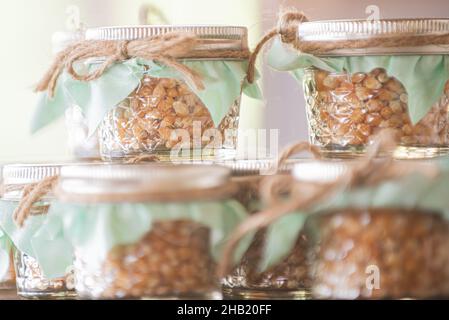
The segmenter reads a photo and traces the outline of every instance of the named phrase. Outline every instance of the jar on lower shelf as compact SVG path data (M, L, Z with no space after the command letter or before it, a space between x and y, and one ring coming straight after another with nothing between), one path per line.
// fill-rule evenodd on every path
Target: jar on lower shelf
M16 279L17 295L24 298L33 299L60 299L75 298L76 294L74 290L75 278L73 270L67 270L67 274L65 276L57 278L49 278L44 275L39 263L35 259L20 251L16 251L14 256L16 273Z
M138 242L132 245L123 245L114 247L108 254L103 264L94 267L91 261L82 252L76 253L75 268L77 272L77 291L85 297L112 299L117 298L130 298L151 297L168 298L173 297L195 299L214 298L216 290L214 270L215 264L210 253L210 230L200 224L189 221L175 220L154 223L153 231L149 232Z
M316 194L335 189L330 194L312 207L302 229L308 240L306 257L312 295L316 299L428 299L449 297L449 221L446 211L448 205L445 188L449 180L449 173L446 162L430 161L403 162L378 159L362 170L360 166L363 161L326 161L298 164L293 172L302 193L309 188L315 188ZM352 177L352 185L348 188L346 177ZM376 166L383 162L382 170Z
M179 165L174 166L155 165L103 165L62 168L58 191L59 203L51 208L50 218L68 231L76 225L82 232L70 235L75 251L76 290L82 298L95 299L213 299L221 297L216 269L216 260L219 255L219 249L235 225L246 217L246 210L231 198L235 188L229 181L230 173L228 169L216 166ZM92 225L100 226L94 229Z
M262 253L266 244L266 234L265 230L260 230L255 236L250 246L237 267L227 276L222 281L224 297L228 299L246 299L250 300L267 299L296 299L301 300L310 298L310 280L306 263L306 251L309 241L307 237L303 234L299 236L295 245L290 254L283 260L272 267L262 272L259 269Z
M223 269L230 268L231 257L239 240L244 239L248 231L257 231L256 238L232 276L225 277L224 293L235 297L276 298L307 297L317 299L443 299L449 297L449 218L447 214L448 202L446 189L449 179L448 161L393 161L387 157L369 161L321 161L306 161L296 164L292 171L292 176L282 180L291 181L289 197L277 197L269 207L247 218L231 237L235 241L228 244L222 265ZM302 287L305 296L289 289ZM270 182L273 187L277 177Z
M16 279L14 266L13 249L9 245L5 248L0 248L0 266L1 270L0 275L0 290L8 290L16 288ZM5 239L0 239L0 241L9 242L6 235L4 235ZM0 229L0 235L2 232Z
M449 297L449 222L439 214L420 210L406 210L390 208L375 208L359 209L355 208L334 211L311 218L311 227L315 232L313 240L310 244L309 260L311 259L310 275L312 280L312 292L315 297L323 299L428 299Z
M1 212L0 217L0 225L14 246L15 278L18 296L28 299L62 299L75 298L73 268L67 268L60 276L47 276L43 269L36 253L37 247L44 247L43 251L50 246L58 248L53 255L44 257L46 265L58 265L60 261L56 261L52 259L65 260L72 260L71 252L59 243L48 241L38 245L34 240L39 231L40 227L46 223L47 213L54 200L53 194L47 190L42 199L32 205L23 220L19 219L16 211L23 200L33 191L35 187L44 181L55 180L62 165L31 165L6 165L3 170L3 181L6 191L0 201Z
M266 242L266 230L259 230L252 241L239 264L233 269L231 273L222 280L222 287L224 298L229 299L246 299L250 300L263 299L305 299L310 297L308 276L305 264L305 250L309 241L303 233L298 237L296 245L291 254L275 266L263 272L260 272L260 262ZM249 213L255 213L263 209L264 205L260 193L263 179L274 174L283 175L288 175L291 169L301 159L289 159L278 168L274 167L276 160L238 160L224 163L224 165L230 167L233 173L233 181L239 186L235 198L244 205Z

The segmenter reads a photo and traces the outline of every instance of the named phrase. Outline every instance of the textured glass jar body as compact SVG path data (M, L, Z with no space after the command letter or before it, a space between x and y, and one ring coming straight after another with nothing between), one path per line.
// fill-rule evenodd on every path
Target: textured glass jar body
M14 259L16 278L17 294L23 298L32 299L56 299L75 298L76 294L74 284L75 280L73 271L73 267L66 270L65 276L58 278L49 278L45 276L38 262L32 257L16 249L14 251ZM40 206L34 206L31 214L45 214L48 210L48 205L44 205Z
M80 107L73 105L68 108L65 113L65 120L68 137L68 148L71 155L76 159L98 159L100 156L99 151L98 136L94 133L90 138L87 122Z
M317 216L311 218L307 229L313 231L308 256L310 260L310 276L312 280L312 292L315 298L334 299L373 299L442 298L449 296L449 223L438 214L415 210L414 211L395 209L377 209L355 210L343 210Z
M215 274L215 264L210 254L210 236L208 228L189 220L172 220L155 222L151 230L137 243L130 245L122 245L114 247L109 253L105 261L100 264L93 261L82 252L76 251L75 267L77 292L83 297L98 299L151 298L167 299L176 298L197 299L214 298L218 291L218 281Z
M448 113L449 101L447 96L449 92L448 85L438 102L434 105L425 117L415 125L411 123L407 107L408 97L404 87L397 79L391 77L382 69L374 69L368 73L331 73L311 67L305 71L304 88L309 129L310 141L321 148L323 154L329 157L353 157L363 153L374 135L386 127L395 130L397 138L400 144L395 153L397 158L425 158L447 153L449 149L449 122Z
M256 235L247 251L243 257L241 262L233 271L230 275L223 279L223 291L225 298L232 299L307 299L310 295L309 289L310 285L310 281L308 277L306 263L306 252L308 240L303 233L299 236L294 247L289 255L276 265L263 272L259 272L259 265L265 243L266 232L262 229Z
M171 151L175 151L173 155L185 157L185 151L178 154L179 149L187 150L187 158L203 158L224 159L234 157L236 149L240 99L231 106L229 113L216 128L208 110L198 97L194 94L184 82L172 79L154 78L145 75L138 88L126 99L120 103L108 113L99 128L99 136L101 155L103 159L109 160L120 159L138 156L144 154L155 155L161 160L170 160Z
M0 290L2 290L15 289L16 285L15 279L16 281L16 279L14 267L13 250L11 250L9 254L10 255L9 260L9 266L6 266L7 270L6 272L0 280Z
M15 254L16 276L17 294L22 297L30 299L60 299L75 298L76 294L74 290L74 275L72 270L67 270L67 273L65 277L57 278L48 278L44 276L38 262L33 258L17 250Z

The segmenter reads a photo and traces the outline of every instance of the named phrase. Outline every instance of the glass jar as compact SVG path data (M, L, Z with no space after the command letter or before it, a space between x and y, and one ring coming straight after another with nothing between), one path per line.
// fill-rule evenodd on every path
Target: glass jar
M105 160L119 160L125 158L130 158L144 154L156 155L160 160L169 160L173 157L179 157L178 152L182 147L183 151L182 158L209 159L226 159L235 157L240 109L240 94L227 105L223 105L223 97L210 98L211 95L217 95L217 91L209 92L210 88L220 86L226 81L231 81L227 88L240 87L245 79L225 78L222 72L203 64L202 71L214 74L202 74L203 81L212 81L215 83L206 84L202 97L210 96L203 99L181 78L161 75L151 75L155 66L148 66L138 86L124 99L108 111L98 129L101 156ZM191 32L203 40L193 51L180 61L190 67L197 62L212 63L226 63L239 61L246 63L246 59L220 57L218 53L228 51L243 52L247 51L247 29L242 27L187 26L185 27L161 26L144 26L140 27L116 27L92 29L86 31L86 40L132 40L174 32ZM214 118L210 108L224 108L228 113L218 121ZM90 66L94 66L103 61L94 61ZM231 73L234 67L224 70ZM208 51L213 53L209 58ZM201 151L207 149L207 153ZM205 104L206 99L209 105Z
M306 97L310 137L311 143L321 147L324 154L333 157L346 157L364 153L366 147L380 130L390 128L395 130L400 146L396 153L397 157L426 157L447 153L449 144L448 101L449 81L440 99L423 119L413 126L409 116L407 106L408 96L404 87L396 78L390 77L384 69L374 69L367 73L332 73L314 68L310 68L305 71L304 82L304 90Z
M430 39L439 36L443 30L449 30L449 21L444 19L389 19L369 21L361 20L347 20L304 22L298 26L298 41L301 45L322 47L325 42L331 48L335 43L337 48L302 56L307 66L301 72L306 103L306 112L308 121L310 141L321 148L323 155L332 158L350 158L364 154L367 146L372 143L372 137L382 129L389 128L395 131L399 146L394 153L395 157L401 159L434 157L443 154L447 154L449 150L448 96L449 92L449 76L445 70L446 56L449 51L448 45L429 45ZM394 46L390 43L396 39L417 43L409 46ZM347 46L337 45L348 42ZM370 41L378 43L370 45Z
M243 299L247 300L270 299L293 299L302 300L310 297L310 281L306 261L306 251L309 241L307 236L303 234L297 237L297 241L291 253L285 259L261 273L259 268L264 248L266 244L266 230L262 229L257 232L250 246L244 255L238 266L232 272L232 273L223 279L223 294L226 299Z
M67 145L70 155L76 159L82 160L99 159L99 151L98 136L95 134L89 135L88 125L81 108L73 101L67 107L64 115L68 138ZM56 55L71 45L79 41L83 40L85 35L83 30L78 30L76 31L63 31L55 32L52 38L53 54Z
M443 166L430 162L403 163L399 162L382 169L398 171L403 170L404 174L375 183L367 183L336 191L330 197L323 199L311 209L301 232L306 235L308 242L305 252L307 271L310 281L312 296L318 299L420 299L447 298L449 294L449 221L445 211L447 204L444 187L449 179L449 174ZM325 187L348 174L354 164L358 165L361 163L348 161L340 162L322 162L298 164L292 172L304 192L311 182L315 187L321 184ZM368 181L369 174L382 175L374 170L368 168L364 172ZM427 199L429 190L432 194L431 200ZM409 171L405 171L407 166L411 166ZM415 186L418 180L421 186Z
M229 170L224 167L188 165L167 166L159 165L103 165L79 167L64 167L61 172L58 197L61 203L53 207L51 216L56 219L68 230L77 226L81 232L71 235L75 250L76 289L80 297L94 299L212 299L220 297L218 277L216 273L216 251L232 230L246 215L244 208L230 198L234 188L229 183Z
M67 108L65 115L65 121L68 137L67 145L71 154L75 159L82 160L95 160L100 158L99 151L98 135L95 133L90 136L87 122L80 107L74 104Z
M266 242L267 231L263 229L257 232L239 264L222 281L223 296L227 299L304 299L310 296L308 288L310 283L305 265L305 250L309 241L302 233L298 238L295 248L289 256L271 268L261 273L259 269ZM274 169L275 160L241 160L223 163L233 169L233 180L239 187L235 198L244 205L249 213L256 213L264 208L260 193L260 185L265 177L275 174L288 174L293 166L302 160L296 159L290 159L278 168Z
M15 288L15 275L13 259L13 247L9 238L5 232L0 228L0 290L7 290ZM0 176L0 185L2 185L3 177L1 173ZM0 174L2 171L3 167L4 166L0 165ZM4 192L2 189L2 193Z
M427 212L423 210L406 210L395 208L347 208L312 217L309 228L315 231L309 253L311 261L310 271L313 282L313 295L318 298L331 299L398 299L415 298L413 299L445 298L449 297L449 223L437 212Z
M17 292L18 296L29 299L57 299L72 298L76 296L74 289L74 277L72 268L67 268L65 276L59 277L46 277L36 257L33 247L32 239L36 234L40 226L45 222L45 218L42 219L47 213L54 199L51 193L47 195L39 202L32 206L29 216L22 227L16 224L13 217L14 211L19 204L24 194L24 189L37 183L44 179L58 175L61 165L6 165L3 170L3 179L6 192L1 200L3 212L1 214L1 226L13 243L15 248L14 253L14 258ZM66 255L66 253L61 253L61 255Z
M9 239L5 233L0 229L0 290L4 290L15 289L16 285L15 280L16 279L13 260L13 249Z

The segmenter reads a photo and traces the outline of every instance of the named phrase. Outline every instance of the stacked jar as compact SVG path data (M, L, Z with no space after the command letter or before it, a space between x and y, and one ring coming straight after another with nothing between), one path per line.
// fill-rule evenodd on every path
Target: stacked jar
M433 157L449 153L448 99L449 79L447 64L448 46L443 34L449 32L449 19L398 19L362 20L307 21L304 16L300 19L287 22L289 32L280 31L280 39L274 43L269 55L269 64L277 70L291 72L295 78L303 84L310 141L321 149L323 155L330 158L350 158L363 155L377 133L384 129L394 130L398 148L393 152L396 158L404 159Z
M63 270L62 274L47 276L43 266L51 274L53 268L61 263L71 262L72 258L71 247L65 242L37 242L35 237L39 234L40 227L46 223L47 213L52 204L54 197L50 190L52 185L59 173L61 165L47 165L6 165L3 170L4 195L0 202L1 209L0 218L0 226L14 246L14 257L17 293L20 297L31 299L50 299L75 298L73 270L69 267ZM30 207L20 210L25 203L31 200L30 195L36 192L43 192L43 196L38 197L37 201L30 201ZM54 255L46 255L45 252L51 248L55 249L53 253L57 255L57 261ZM37 254L39 247L41 254Z
M244 254L241 260L222 281L222 289L224 298L233 300L242 299L250 300L259 299L304 299L310 296L306 269L304 249L308 241L303 234L298 238L297 247L290 256L267 270L260 272L260 263L263 256L266 244L267 230L263 229L255 233L250 245ZM264 179L272 175L287 176L296 163L301 162L301 159L289 159L280 164L275 160L239 160L222 164L233 169L233 180L239 187L235 198L246 207L248 212L254 214L264 209L267 205L261 195L261 189Z
M49 217L52 224L61 226L61 233L67 234L74 248L75 258L76 291L82 298L97 299L136 299L147 298L170 299L211 299L220 297L219 279L216 273L216 262L220 255L220 249L232 229L246 217L246 212L242 206L231 198L236 188L230 181L230 171L224 167L210 166L149 164L145 165L92 165L62 168L57 192L59 201L52 208Z
M52 106L52 94L64 101L68 99L66 92L82 109L91 134L97 132L102 160L120 160L151 154L159 160L188 159L229 159L235 156L239 121L241 93L248 88L245 79L249 53L247 43L247 29L243 27L223 26L138 26L133 27L110 27L87 29L84 41L70 47L59 56L67 58L66 65L61 65L62 69L67 68L60 74L50 70L56 80L53 84L48 77L43 79L37 90L44 91L37 117L47 117L46 113ZM72 60L68 57L79 50L81 58ZM98 47L104 54L98 57ZM39 123L39 127L43 126L44 121Z
M15 276L13 258L13 248L10 240L6 233L0 228L0 290L7 290L15 288ZM2 186L2 181L3 179L2 174L0 174L0 186ZM2 173L2 166L0 166L0 173ZM0 196L4 196L3 195L4 190L1 190L2 194Z
M259 258L259 269L262 273L292 256L301 256L310 294L314 299L416 299L445 298L449 296L449 221L447 213L448 204L445 187L449 181L447 162L416 162L411 163L389 162L384 159L369 161L307 161L297 164L291 173L295 181L291 188L292 192L288 200L275 204L246 221L244 230L252 230L248 227L269 213L277 220L261 225L268 229L266 248ZM300 237L308 240L298 247Z

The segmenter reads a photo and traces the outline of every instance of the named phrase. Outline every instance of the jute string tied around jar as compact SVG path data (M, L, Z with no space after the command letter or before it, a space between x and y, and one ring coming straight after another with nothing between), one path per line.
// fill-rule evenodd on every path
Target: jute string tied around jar
M187 32L172 32L162 35L149 37L142 39L118 41L112 40L83 40L71 45L57 55L53 63L44 76L36 86L36 92L47 91L50 97L54 96L57 81L62 71L65 70L75 79L81 81L91 81L99 78L115 63L135 58L141 58L147 60L153 60L163 64L176 70L189 82L193 84L196 88L200 90L204 89L201 75L177 60L180 58L202 58L247 59L250 55L249 50L194 50L203 41L195 35ZM74 65L78 62L84 61L91 58L100 58L105 60L96 70L89 74L80 74L75 70Z
M275 175L279 174L286 165L288 160L293 156L300 153L305 152L311 154L314 159L320 159L321 155L318 147L317 147L306 142L301 142L297 143L294 143L286 147L280 154L275 162L268 171ZM239 185L239 187L250 191L251 194L257 196L260 192L261 187L261 183L267 176L259 175L251 175L245 176L234 177L233 181ZM281 193L281 190L286 190L281 184L277 184L276 187L277 193ZM282 175L284 179L288 179L289 175ZM272 199L267 199L267 203L271 203Z
M247 75L247 79L249 83L253 83L255 74L255 66L258 55L269 41L278 36L281 38L282 42L293 47L300 52L317 55L322 55L334 50L345 49L362 49L378 47L390 48L397 47L411 47L433 45L445 45L449 44L449 34L429 35L424 36L420 35L404 35L399 33L396 35L390 35L387 37L371 37L364 39L358 39L327 41L305 41L298 37L298 28L301 23L309 21L304 13L294 8L282 9L279 14L278 25L266 33L258 43L250 57Z
M25 222L30 215L35 215L44 214L48 211L48 206L32 207L37 203L43 199L48 193L52 192L58 180L58 176L52 176L44 179L39 182L26 185L22 189L22 197L18 205L13 214L13 219L19 227L23 227Z
M419 172L431 178L438 176L438 169L433 166L423 166L416 163L400 163L393 161L392 155L381 158L377 156L388 150L393 150L395 146L394 133L390 130L385 130L380 132L364 158L348 167L347 172L333 181L324 183L314 182L297 182L290 176L277 176L269 177L261 183L262 195L266 202L272 204L267 209L249 217L236 229L227 242L219 268L220 275L225 276L231 267L231 258L238 243L243 237L253 231L264 228L283 216L295 212L306 212L320 201L332 196L335 192L356 187L376 185L384 181L400 178L415 172ZM288 199L276 197L280 189L284 190L289 188Z

